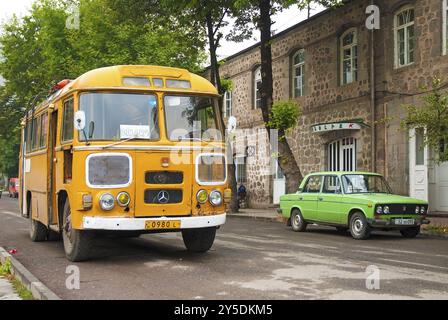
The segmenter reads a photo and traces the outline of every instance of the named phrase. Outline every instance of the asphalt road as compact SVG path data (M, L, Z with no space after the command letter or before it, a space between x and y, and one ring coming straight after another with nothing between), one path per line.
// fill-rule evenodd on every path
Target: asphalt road
M28 221L18 216L17 201L4 196L0 201L0 245L8 250L17 249L16 258L45 284L63 299L371 299L448 299L448 240L419 237L411 240L402 238L398 233L376 233L367 241L355 241L348 235L341 235L331 228L311 226L307 233L295 233L282 224L242 218L229 218L227 224L219 230L214 247L205 255L187 253L179 234L146 235L136 239L97 239L95 249L95 256L92 261L74 264L80 268L80 290L70 290L66 289L67 267L72 264L65 259L62 242L31 243L28 234ZM367 290L366 278L372 271L366 272L366 267L377 266L380 276L380 290Z

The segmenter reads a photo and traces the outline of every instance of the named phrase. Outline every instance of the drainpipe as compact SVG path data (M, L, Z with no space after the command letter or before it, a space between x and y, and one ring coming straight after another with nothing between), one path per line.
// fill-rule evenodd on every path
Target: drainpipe
M374 36L374 28L372 28L370 38L371 42L370 47L370 90L370 101L371 123L371 171L376 173L376 143L375 130L376 126L375 123L376 119L375 114L375 56L374 43L375 45ZM371 5L374 5L374 0L371 0Z

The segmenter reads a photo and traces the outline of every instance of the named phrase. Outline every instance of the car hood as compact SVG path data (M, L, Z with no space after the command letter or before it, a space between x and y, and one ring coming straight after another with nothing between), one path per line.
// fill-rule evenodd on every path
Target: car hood
M372 202L378 204L386 204L390 203L397 204L427 204L427 201L422 200L409 197L392 194L374 193L368 193L364 194L349 194L345 196L355 199L363 200Z

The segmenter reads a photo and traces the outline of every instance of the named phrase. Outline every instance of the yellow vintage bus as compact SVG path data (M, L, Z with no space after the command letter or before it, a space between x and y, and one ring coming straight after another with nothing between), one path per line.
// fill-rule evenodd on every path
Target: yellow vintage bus
M32 241L43 241L53 238L62 238L67 258L72 261L83 261L91 256L93 239L98 236L112 233L124 236L138 236L144 233L181 232L187 249L194 252L207 252L213 244L216 231L226 220L225 206L230 200L230 190L227 186L226 152L223 126L218 109L218 93L215 87L206 79L182 69L153 66L113 66L90 71L75 80L60 81L46 101L28 111L22 122L22 144L20 156L20 205L22 214L30 219L30 236Z

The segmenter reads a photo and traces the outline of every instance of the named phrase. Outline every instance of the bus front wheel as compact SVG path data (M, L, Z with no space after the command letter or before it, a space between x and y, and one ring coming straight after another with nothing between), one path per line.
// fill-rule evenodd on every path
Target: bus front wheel
M215 238L216 232L216 227L212 227L210 228L188 229L182 230L182 235L184 243L188 251L194 252L201 253L208 251L212 246Z
M92 237L90 233L86 231L73 229L71 221L71 211L69 201L67 197L64 208L63 216L62 235L65 253L68 260L75 262L85 261L89 258L90 252L91 247Z

